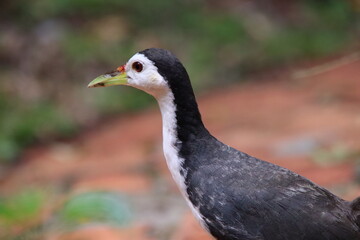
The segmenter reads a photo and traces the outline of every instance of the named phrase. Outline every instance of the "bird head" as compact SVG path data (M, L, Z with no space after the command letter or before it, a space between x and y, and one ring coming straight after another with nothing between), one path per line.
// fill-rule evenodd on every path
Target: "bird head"
M151 48L137 53L128 60L126 64L119 67L114 71L105 74L98 77L91 82L87 87L105 87L117 85L126 85L134 87L144 91L156 97L157 97L169 91L171 87L171 81L178 81L179 77L183 79L185 74L185 82L188 78L188 76L185 69L177 58L167 50L155 48ZM189 79L187 84L190 84Z

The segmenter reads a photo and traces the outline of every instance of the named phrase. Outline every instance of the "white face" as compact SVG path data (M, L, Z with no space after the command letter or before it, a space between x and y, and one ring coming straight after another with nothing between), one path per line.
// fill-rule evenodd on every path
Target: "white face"
M169 90L168 84L162 76L158 72L157 68L152 61L148 59L145 55L138 53L133 56L133 57L129 59L125 66L125 71L128 77L128 85L142 90L156 97L163 94Z

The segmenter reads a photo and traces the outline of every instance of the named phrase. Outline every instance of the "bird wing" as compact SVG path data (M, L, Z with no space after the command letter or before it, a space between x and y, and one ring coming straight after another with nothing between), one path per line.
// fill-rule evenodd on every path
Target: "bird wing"
M231 239L304 239L308 240L335 239L347 240L352 239L360 239L359 231L355 228L351 218L350 209L348 203L303 177L284 168L257 159L243 153L234 154L218 153L216 159L212 153L211 164L202 164L200 168L188 173L187 184L194 191L188 191L190 200L199 208L210 230L216 236L238 236Z

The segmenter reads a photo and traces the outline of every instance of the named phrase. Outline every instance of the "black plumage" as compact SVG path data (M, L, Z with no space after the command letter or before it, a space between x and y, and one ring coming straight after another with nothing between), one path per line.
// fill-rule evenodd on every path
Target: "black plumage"
M176 144L180 156L184 161L181 166L181 174L185 180L186 190L189 200L199 211L206 227L213 236L220 240L351 240L360 239L360 198L356 199L352 202L345 201L305 178L287 169L258 159L225 145L212 136L203 125L188 75L185 69L178 59L167 50L151 48L140 52L153 62L168 84L174 96L174 104L176 108L176 133L178 140Z

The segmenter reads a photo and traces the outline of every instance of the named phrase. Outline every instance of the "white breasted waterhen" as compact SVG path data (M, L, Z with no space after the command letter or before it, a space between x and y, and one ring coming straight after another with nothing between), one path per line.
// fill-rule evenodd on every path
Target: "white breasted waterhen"
M127 63L113 72L101 76L90 82L89 87L103 87L115 85L128 85L142 90L154 96L158 102L161 111L163 124L163 149L167 164L174 179L192 211L203 227L219 240L351 240L360 239L360 197L351 202L345 201L305 178L289 170L254 157L230 147L219 141L208 132L202 121L189 77L183 65L173 54L166 50L154 48L150 48L137 53L129 59Z

